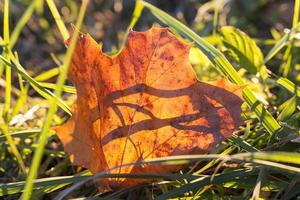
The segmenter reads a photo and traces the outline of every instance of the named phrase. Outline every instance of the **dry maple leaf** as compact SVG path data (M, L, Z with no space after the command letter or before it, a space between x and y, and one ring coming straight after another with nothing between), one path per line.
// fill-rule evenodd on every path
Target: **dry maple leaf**
M207 152L216 144L232 135L234 130L242 123L240 118L241 94L241 88L230 83L225 78L209 84L197 81L192 68L188 60L190 46L174 36L166 28L152 28L145 32L130 32L125 48L116 57L109 57L102 52L99 45L88 35L81 34L72 59L72 64L69 75L77 90L77 101L73 108L73 115L66 124L56 128L57 133L73 163L87 168L93 173L104 171L116 166L141 160L174 155L193 154ZM143 166L128 166L112 170L111 173L135 173L150 172L163 173L177 171L182 166L145 165ZM105 183L114 188L138 184L141 180L125 179L108 179Z

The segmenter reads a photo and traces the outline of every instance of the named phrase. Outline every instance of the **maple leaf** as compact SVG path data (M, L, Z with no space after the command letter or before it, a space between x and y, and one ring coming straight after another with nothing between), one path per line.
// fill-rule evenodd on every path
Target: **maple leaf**
M73 163L87 168L93 173L104 171L123 164L135 162L141 160L167 156L189 154L197 154L206 152L226 138L230 137L233 133L242 123L240 116L241 97L241 88L232 84L225 79L210 83L206 83L198 81L188 60L190 46L174 36L165 28L152 28L145 32L130 32L125 48L117 56L111 57L104 54L98 44L88 35L81 34L73 56L69 75L77 90L77 101L73 108L73 116L63 125L56 128L57 134ZM111 173L137 173L148 172L163 173L177 171L182 166L144 165L142 166L128 166L112 170ZM129 186L139 184L140 180L114 178L107 180L107 184L113 187Z

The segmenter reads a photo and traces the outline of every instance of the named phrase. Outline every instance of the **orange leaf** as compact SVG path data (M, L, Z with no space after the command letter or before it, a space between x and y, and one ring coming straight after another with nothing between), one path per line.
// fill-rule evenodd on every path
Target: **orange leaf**
M233 133L242 123L240 118L241 94L241 88L230 83L225 79L210 83L198 82L188 59L190 46L174 36L166 28L153 28L145 32L130 32L126 47L116 57L110 57L104 54L97 43L88 35L81 35L72 59L72 65L69 75L77 90L77 102L73 107L73 115L66 124L56 128L57 134L75 165L79 165L87 168L94 173L100 172L122 164L130 163L140 160L174 155L195 154L206 152L226 138L230 137ZM145 165L147 166L129 166L113 170L112 173L135 173L150 172L163 173L177 171L182 166ZM108 179L107 184L112 187L129 186L137 184L142 180L124 179Z

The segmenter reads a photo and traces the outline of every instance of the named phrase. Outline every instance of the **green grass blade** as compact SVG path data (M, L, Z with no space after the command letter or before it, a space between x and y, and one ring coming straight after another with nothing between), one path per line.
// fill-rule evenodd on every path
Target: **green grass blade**
M213 31L212 35L215 36L216 36L217 32L218 25L219 11L219 6L217 1L215 0L213 6L214 6L214 10L213 25Z
M61 34L64 41L66 41L70 36L68 31L59 13L53 0L46 0L46 1L56 23Z
M29 174L26 180L26 183L22 197L23 200L28 200L31 198L33 187L34 181L37 176L38 171L41 161L48 136L47 134L51 126L54 115L57 109L56 100L53 98L45 120L42 129L40 136L30 169ZM60 97L64 83L67 77L68 70L70 65L73 52L76 46L77 41L79 34L79 30L82 24L87 6L89 1L87 0L83 0L80 9L76 25L78 29L74 30L74 32L71 38L70 45L67 51L62 69L57 81L57 86L55 92L55 96Z
M30 83L33 88L42 96L47 99L50 100L54 98L57 105L70 115L71 115L71 112L69 106L51 92L43 87L29 75L16 59L12 56L12 61L14 62L13 64L8 62L8 60L4 58L4 57L0 55L0 61L1 61L15 70L26 80Z
M139 164L158 164L156 163L163 164L185 164L196 161L200 160L204 160L217 159L228 161L228 160L232 160L242 162L252 162L256 164L261 164L267 166L289 171L287 168L291 169L296 172L300 174L300 168L294 167L288 168L291 166L274 163L277 162L282 162L294 164L300 164L300 154L292 152L253 152L249 153L242 153L231 155L208 154L206 155L188 155L172 156L160 158L157 158L149 160L139 161L133 164L141 165ZM283 167L287 167L286 169ZM127 165L133 165L132 164Z
M283 61L280 67L280 71L282 72L282 76L287 78L292 70L293 64L293 62L295 58L294 51L294 38L291 38L291 39L288 44L288 46L285 51L284 54L282 61ZM295 0L294 9L293 23L292 28L296 27L298 23L299 13L299 0Z
M296 96L300 97L300 90L299 86L296 85L288 79L286 78L280 77L276 80L276 84L277 83L281 86L285 88L285 89L289 91L295 95L298 95Z
M142 1L141 0L137 0L135 6L132 16L132 18L129 25L127 29L127 32L134 27L140 17L144 7L143 4L138 3L138 1Z
M257 149L247 142L238 136L234 135L229 139L231 140L236 144L248 152L256 152L259 150Z
M36 6L41 0L33 0L27 8L24 13L19 19L19 20L16 25L11 35L11 38L9 44L9 48L12 49L17 41L22 30L27 23L31 17L34 11Z
M44 81L54 77L58 75L59 73L59 68L53 68L51 69L46 71L34 77L35 80L38 81Z
M282 63L280 67L280 70L279 70L282 74L283 77L288 77L289 74L292 68L293 60L293 42L290 42L288 45L288 46L285 51L282 61Z
M254 153L248 153L237 155L240 156L244 157L247 159L255 158L256 159L266 160L276 162L282 162L296 164L300 165L300 155L299 153L291 152L258 152Z
M214 165L220 161L220 159L215 159L213 160L206 164L206 165L195 172L192 174L200 174L205 171L207 170ZM220 155L227 155L231 153L235 148L231 146L230 147L226 149L222 152L221 151Z
M142 1L138 3L144 4L144 6L148 8L156 17L174 29L188 38L192 41L194 41L197 46L208 58L212 63L221 73L227 77L233 82L239 85L245 84L242 78L233 67L222 53L204 40L198 35L186 26L171 16L150 4L146 2ZM272 134L279 130L281 127L278 123L273 117L263 106L254 95L250 89L246 87L243 92L243 96L248 105L255 114L267 131Z
M14 132L9 135L12 135L10 136L14 138L16 137L24 139L33 137L37 136L40 132L40 130L38 129L36 130L27 130ZM6 137L4 135L0 135L0 143L2 143L6 141Z
M252 195L252 199L258 199L260 198L260 194L262 187L263 181L265 180L266 172L264 168L260 168L260 169L257 180L256 184L254 188L253 194Z
M6 124L1 122L1 119L0 122L0 129L3 134L4 134L5 138L6 139L13 154L16 158L21 171L22 171L22 173L26 175L27 173L26 167L23 160L21 155L16 146L15 142L9 132L8 127Z
M64 85L63 87L63 91L68 93L75 94L76 94L76 88L72 86L68 86ZM40 85L45 88L54 89L56 88L56 85L51 83L41 82L39 82L39 86Z
M40 0L40 2L39 0L35 7L36 11L38 15L42 15L44 11L44 0Z
M298 99L296 95L293 96L282 104L279 108L280 111L281 109L281 111L277 118L279 121L283 121L291 116L297 109L298 101L297 101Z
M135 6L132 16L130 23L126 30L121 47L124 47L129 33L130 31L135 25L140 17L144 7L145 6L142 6L144 5L137 2L141 0L136 0Z
M9 117L9 115L11 100L11 86L12 82L11 78L11 70L10 68L6 63L5 68L5 77L6 83L5 92L5 96L4 111L5 119L6 121ZM4 7L3 26L3 36L4 42L6 45L9 44L10 39L9 24L9 0L5 0L4 3ZM5 47L3 52L5 56L9 63L10 61L10 55L8 51L7 47Z
M26 102L27 98L27 93L29 89L29 84L24 85L22 77L20 74L17 74L20 89L20 93L16 102L14 106L11 114L8 120L10 122L12 118L13 117L18 113ZM19 59L16 53L18 61Z
M264 60L264 64L265 64L269 61L284 47L293 39L294 39L296 35L299 31L300 27L300 23L299 23L296 25L277 42L265 57Z
M298 24L299 18L299 14L300 4L300 0L295 0L294 8L293 23L293 27L294 27Z
M21 110L25 103L27 99L27 95L29 88L29 84L27 84L25 85L23 90L21 90L21 92L13 108L13 110L10 118L9 119L10 122L11 118L18 114L20 110Z

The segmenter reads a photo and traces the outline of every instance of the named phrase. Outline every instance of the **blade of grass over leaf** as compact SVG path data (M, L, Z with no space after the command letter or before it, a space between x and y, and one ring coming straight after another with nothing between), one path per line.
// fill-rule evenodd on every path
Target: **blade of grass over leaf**
M31 197L34 181L38 174L38 171L48 136L47 134L51 126L54 115L56 113L57 107L54 97L50 105L47 115L42 128L39 140L37 146L30 169L29 174L27 178L26 183L22 197L23 200L29 200ZM67 77L68 70L70 65L73 52L76 46L77 41L79 34L79 30L82 24L87 6L89 1L87 0L83 0L80 9L76 25L78 29L74 30L74 32L71 38L69 47L66 54L64 62L64 66L62 67L61 72L58 78L56 86L57 86L55 92L54 91L55 96L60 97L63 87L65 81ZM67 37L64 34L63 37Z
M60 32L64 41L66 41L70 36L68 31L59 13L53 0L46 0L48 6L52 14L53 18L54 18Z
M222 53L210 44L204 40L192 30L171 16L161 10L146 2L142 1L140 2L146 7L159 19L174 29L188 38L192 41L194 41L197 46L208 58L212 63L221 73L227 77L233 82L239 85L244 85L244 82L242 78L233 67ZM263 106L248 87L245 87L243 94L244 99L268 132L272 134L279 130L281 127L277 121L273 117Z

